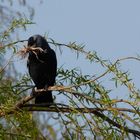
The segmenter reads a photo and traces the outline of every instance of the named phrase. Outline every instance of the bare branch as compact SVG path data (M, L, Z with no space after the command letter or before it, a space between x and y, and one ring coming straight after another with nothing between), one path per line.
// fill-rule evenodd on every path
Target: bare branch
M43 111L54 112L58 112L60 111L56 110L56 107L53 107L54 106L61 106L61 109L60 109L62 113L69 113L74 110L76 110L82 113L92 113L94 111L102 111L100 112L107 111L115 111L113 110L128 112L132 113L136 113L136 111L132 109L124 108L112 108L114 107L110 108L74 108L74 109L69 107L68 105L60 104L53 104L55 103L51 104L26 104L22 106L23 108L24 110L24 108L28 110L29 111ZM35 108L37 107L42 107L40 108ZM50 105L49 107L47 106ZM52 105L52 107L51 106Z

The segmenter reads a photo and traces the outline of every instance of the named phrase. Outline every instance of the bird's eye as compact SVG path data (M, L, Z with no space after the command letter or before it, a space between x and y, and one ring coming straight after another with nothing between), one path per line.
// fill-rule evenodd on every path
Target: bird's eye
M33 46L35 43L35 41L33 37L30 37L28 40L28 46Z

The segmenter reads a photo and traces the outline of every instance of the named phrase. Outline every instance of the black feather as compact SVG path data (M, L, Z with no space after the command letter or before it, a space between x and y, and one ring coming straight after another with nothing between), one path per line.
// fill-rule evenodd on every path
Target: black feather
M40 52L35 54L36 53L30 52L29 55L27 65L29 72L30 75L37 88L37 89L41 89L46 87L53 86L55 82L56 73L57 67L57 61L55 51L50 48L48 43L47 42L45 38L39 35L33 35L35 36L31 36L28 40L28 47L39 47L44 50ZM45 103L53 103L52 92L50 91L43 91L44 93L40 95L35 98L35 102L36 104Z

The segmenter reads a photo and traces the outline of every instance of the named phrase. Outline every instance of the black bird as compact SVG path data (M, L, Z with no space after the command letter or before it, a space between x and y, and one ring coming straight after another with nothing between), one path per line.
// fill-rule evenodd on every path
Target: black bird
M32 79L35 84L35 86L37 89L41 89L46 88L50 86L53 86L55 82L56 73L57 69L57 61L55 51L50 48L48 43L45 38L40 35L33 35L35 36L31 36L28 40L28 47L40 48L44 51L40 51L36 53L32 52L34 51L29 51L28 62L27 60L27 65L29 72L30 75ZM35 104L49 103L53 103L52 91L43 91L43 93L42 93L35 98Z

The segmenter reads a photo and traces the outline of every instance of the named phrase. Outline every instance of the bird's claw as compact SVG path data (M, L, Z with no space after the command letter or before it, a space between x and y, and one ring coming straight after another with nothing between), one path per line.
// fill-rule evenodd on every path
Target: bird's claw
M37 92L35 91L37 91L37 87L34 87L32 90L31 94L29 95L34 96L35 96Z

